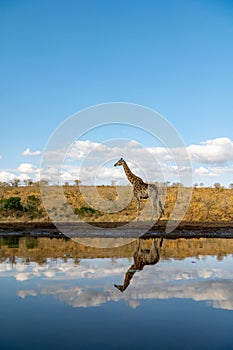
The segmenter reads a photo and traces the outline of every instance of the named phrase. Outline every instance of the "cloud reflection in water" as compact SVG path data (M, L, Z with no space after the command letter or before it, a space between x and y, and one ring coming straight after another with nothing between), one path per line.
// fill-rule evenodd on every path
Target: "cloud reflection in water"
M154 299L159 299L180 298L185 299L189 298L196 301L205 301L214 308L220 308L229 310L233 310L233 271L227 268L232 260L232 256L227 256L223 261L219 261L213 257L209 257L204 259L185 259L181 261L170 260L161 262L155 266L147 266L141 271L136 272L130 285L124 293L121 293L113 286L115 282L121 282L131 262L127 259L117 259L113 261L110 259L89 259L81 260L80 265L75 265L73 259L70 259L66 262L59 260L55 262L49 260L47 264L41 266L35 262L25 265L20 261L11 267L6 263L1 265L0 277L13 277L19 284L18 296L24 298L29 296L46 295L54 295L60 300L74 307L95 307L110 302L126 301L129 306L133 308L138 307L143 300ZM31 288L23 290L21 282L30 280L30 284ZM36 286L34 279L39 278L40 286Z

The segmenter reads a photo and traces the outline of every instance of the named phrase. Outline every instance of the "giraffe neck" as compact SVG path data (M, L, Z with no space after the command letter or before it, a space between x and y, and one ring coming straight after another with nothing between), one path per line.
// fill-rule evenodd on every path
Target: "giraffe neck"
M137 179L136 175L133 174L125 161L124 160L123 166L125 173L128 179L131 184L134 184L136 179Z

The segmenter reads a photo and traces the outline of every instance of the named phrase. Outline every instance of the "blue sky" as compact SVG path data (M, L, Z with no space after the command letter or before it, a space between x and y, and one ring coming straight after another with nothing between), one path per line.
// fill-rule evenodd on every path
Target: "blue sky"
M0 68L0 112L1 116L0 161L0 171L18 175L20 164L25 163L39 167L39 156L21 155L26 149L43 151L48 139L57 126L71 115L82 109L93 105L115 101L122 101L144 105L157 111L165 117L174 125L182 137L186 146L198 145L209 140L224 138L232 140L233 108L233 5L232 1L203 0L113 1L27 1L1 0L0 5L0 39L1 43ZM226 161L218 163L214 162L211 166L227 168L227 174L220 171L222 177L210 179L204 177L195 180L205 182L230 181L232 164ZM96 133L91 141L95 142L100 137ZM210 166L203 163L195 166L205 168ZM115 137L113 129L107 136Z

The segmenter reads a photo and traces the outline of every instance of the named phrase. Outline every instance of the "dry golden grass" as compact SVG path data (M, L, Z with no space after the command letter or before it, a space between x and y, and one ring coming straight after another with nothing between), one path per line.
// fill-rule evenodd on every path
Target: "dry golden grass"
M64 186L63 188L67 201L67 206L71 206L75 211L80 213L83 220L90 221L109 222L130 221L136 218L137 213L136 206L136 201L134 198L125 208L118 212L105 212L86 210L81 209L82 207L98 209L98 205L99 197L114 204L118 199L116 187L112 186L85 187L85 200L81 192L84 187L74 186ZM188 222L229 222L233 221L233 189L197 188L192 189L192 197L187 211L183 219ZM38 185L32 185L34 186L12 187L8 186L0 189L0 199L8 198L16 196L20 197L23 205L27 202L27 197L33 195L40 198L40 190ZM7 213L0 212L0 222L15 221L21 221L26 222L30 221L45 222L49 221L49 218L43 207L43 203L40 202L39 208L42 212L40 215L32 217L28 212L22 213L15 213L11 212ZM161 198L165 204L164 209L165 213L161 220L168 220L176 202L178 187L169 187L161 193ZM132 189L129 185L120 188L126 196L132 196ZM183 200L188 194L188 188L180 188ZM56 211L57 219L64 214L59 212L55 205L53 210ZM50 185L52 194L53 188Z

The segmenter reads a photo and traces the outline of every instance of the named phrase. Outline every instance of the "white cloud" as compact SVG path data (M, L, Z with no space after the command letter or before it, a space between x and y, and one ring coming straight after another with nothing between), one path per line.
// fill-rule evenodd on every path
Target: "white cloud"
M99 155L101 158L104 154L109 158L125 157L129 159L133 159L138 161L143 158L149 159L153 155L157 160L170 161L175 158L176 160L181 161L187 160L188 155L193 163L214 164L218 164L227 163L233 161L233 141L225 137L217 138L210 140L204 141L199 144L195 144L188 146L185 148L175 148L171 149L164 147L153 147L145 148L135 141L129 141L122 143L119 145L107 145L94 142L88 140L86 141L76 141L69 151L68 157L72 159L85 159L86 157L93 158Z
M26 150L22 152L22 155L25 156L37 156L41 154L41 151L37 150L35 151L31 151L30 148L26 148Z
M225 137L220 138L216 138L212 140L209 140L202 142L198 145L191 145L186 148L188 152L192 162L198 163L209 164L221 164L231 162L233 161L233 141Z
M18 291L17 295L23 299L27 296L37 296L37 294L35 290L27 290L23 291L25 290L21 290L19 291Z
M17 170L21 173L28 173L33 174L37 172L38 172L38 170L35 166L30 163L22 163L18 166Z
M28 273L22 273L24 272L20 273L17 273L15 277L17 281L24 281L29 279L30 277Z
M0 171L0 182L9 182L12 180L16 179L16 178L22 181L30 179L33 177L36 179L38 179L39 175L38 176L39 169L35 169L32 173L31 171L27 173L24 172L22 172L26 170L23 166L19 168L21 169L20 173L18 168L15 172L4 171ZM32 175L33 173L33 176L29 176Z
M82 260L78 266L74 266L71 261L67 263L59 261L55 263L49 262L45 265L41 266L35 263L26 266L26 269L18 268L16 272L10 263L11 269L5 264L2 275L7 276L14 276L17 281L24 281L36 277L40 277L44 281L48 279L51 281L47 286L43 281L43 287L29 290L22 290L18 292L18 295L23 298L27 296L35 296L40 294L47 295L54 295L67 303L73 307L95 307L113 301L117 302L123 299L133 308L137 307L143 300L154 299L159 299L163 300L171 298L192 299L196 301L206 301L214 307L231 310L233 310L233 286L232 279L233 275L232 270L227 268L229 261L224 266L224 260L220 263L213 257L206 257L202 261L201 257L196 264L190 264L188 259L181 261L162 261L159 265L153 266L147 266L141 271L136 273L131 281L130 285L123 294L113 287L113 284L124 280L125 273L131 264L127 259L117 259L113 264L107 259L101 260L93 259ZM78 281L80 279L84 279L85 283L77 284L70 286L70 280ZM54 284L50 283L54 280Z
M84 141L80 140L81 141L76 141L72 146L69 152L68 157L72 158L73 159L82 159L86 157L89 153L93 152L96 154L100 154L100 155L104 152L105 152L109 151L109 147L106 146L106 145L87 140Z
M7 182L14 179L15 177L16 179L16 175L13 173L6 171L0 171L0 182Z
M39 180L39 175L40 169L32 164L30 163L21 163L16 169L12 169L0 171L0 182L10 182L10 181L15 179L16 178L22 181L33 178L33 180Z
M123 168L116 168L113 166L116 160L123 156L126 160L133 172L148 182L159 181L182 182L187 185L191 180L191 170L187 165L186 161L190 160L192 164L194 177L193 182L200 181L204 181L210 184L213 180L221 182L221 178L226 176L229 172L230 162L233 161L233 142L228 138L223 137L205 141L195 145L191 145L185 148L176 148L170 149L163 147L151 147L147 148L143 147L136 141L128 141L102 144L88 140L84 141L76 141L69 150L64 160L62 171L59 168L61 161L59 155L64 157L64 152L54 152L50 155L55 162L56 167L51 161L51 167L46 170L44 176L52 182L67 181L72 181L77 178L81 180L83 184L110 184L112 179L117 180L117 184L128 184Z
M212 170L202 166L203 167L196 168L194 171L195 174L200 177L217 177L218 175Z
M192 182L204 181L206 185L216 181L228 185L231 181L233 154L233 141L225 137L204 141L199 144L194 144L190 145L185 148L178 148L170 149L163 147L151 147L145 148L136 141L122 141L103 144L88 140L84 141L76 141L69 150L64 158L65 153L64 150L57 150L47 153L46 162L47 169L43 169L41 177L46 179L53 183L58 183L66 181L72 182L78 178L85 184L99 185L104 184L110 184L112 179L117 180L118 185L128 183L123 169L119 167L116 168L112 165L121 157L125 157L133 172L148 182L159 181L181 182L188 184L186 179L190 179L190 169L185 162L190 158L193 169L194 178ZM22 180L29 178L35 180L39 180L40 169L31 163L22 163L15 169L3 169L0 173L0 181L9 181L16 177ZM38 155L40 151L32 151L28 148L22 153L25 155Z
M169 173L174 176L174 169L165 166L164 162L167 160L172 161L172 156L170 151L163 147L148 148L142 147L137 141L123 141L121 140L117 143L102 144L90 141L77 141L70 149L66 156L64 163L62 176L67 182L72 178L79 178L83 184L94 184L109 183L113 179L127 183L126 177L122 168L116 168L112 165L122 156L126 159L132 171L143 178L144 180L149 182L156 181L166 181L167 174ZM80 167L80 161L82 162Z

